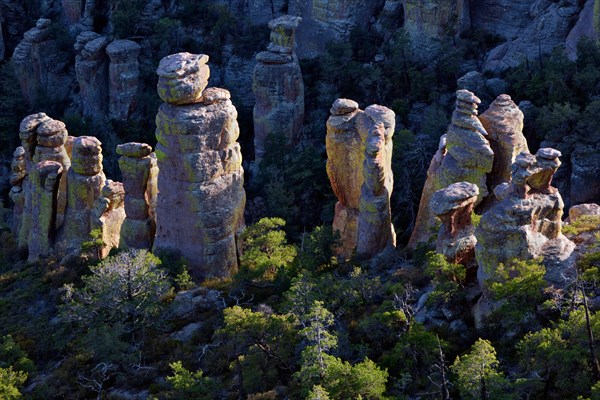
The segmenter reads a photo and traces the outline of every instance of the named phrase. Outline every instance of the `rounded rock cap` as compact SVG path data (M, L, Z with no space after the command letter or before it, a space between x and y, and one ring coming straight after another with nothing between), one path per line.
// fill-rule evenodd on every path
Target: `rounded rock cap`
M156 72L159 77L170 78L179 78L198 71L200 66L205 64L209 61L209 56L204 54L194 54L187 52L183 52L175 54L169 55L160 60L158 68Z
M553 160L562 156L562 153L558 150L551 148L540 148L535 155L541 158L549 160Z
M24 157L25 153L25 150L23 146L18 146L13 153L13 157L15 158L19 158Z
M35 113L37 114L32 114L24 118L20 124L19 130L23 133L27 132L31 132L37 129L40 124L50 118L44 113Z
M335 100L329 112L333 115L343 115L351 113L359 109L358 103L350 99L340 98Z
M141 158L150 155L152 151L152 147L148 144L135 142L131 142L129 143L121 144L117 146L116 151L117 154L124 156L136 158Z
M66 131L66 125L62 121L51 119L47 119L39 125L37 131L38 135L43 136L52 136Z
M482 102L481 101L476 95L469 91L464 89L460 89L456 93L457 100L470 103L480 104Z
M286 30L295 30L299 25L302 20L302 18L298 16L288 15L284 15L282 16L271 20L268 24L269 29L273 30L278 28L282 28Z
M467 182L459 182L450 185L443 189L436 191L433 195L430 202L431 210L437 215L441 215L464 206L465 201L471 199L475 200L479 194L479 189L477 185Z
M82 136L77 138L74 142L73 147L73 153L82 156L91 156L98 155L102 151L101 147L101 143L96 137L90 136Z

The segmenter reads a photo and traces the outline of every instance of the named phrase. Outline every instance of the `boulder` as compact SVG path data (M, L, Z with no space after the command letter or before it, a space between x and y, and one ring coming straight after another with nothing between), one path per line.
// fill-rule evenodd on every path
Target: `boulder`
M593 203L589 204L581 204L574 206L569 209L569 222L574 222L582 216L592 215L593 216L600 216L600 205Z
M253 111L254 128L255 159L258 164L264 155L266 140L272 135L283 136L287 144L297 144L300 139L304 116L304 87L300 68L297 57L294 52L295 31L302 18L286 15L273 20L269 24L271 31L270 42L266 51L259 53L256 57L257 63L253 72L253 91L256 101Z
M106 52L110 59L108 74L108 90L109 100L108 107L109 117L118 120L127 120L136 108L136 100L140 83L140 68L138 59L141 49L140 45L130 40L115 40L106 46Z
M209 57L203 54L179 53L162 58L157 71L159 78L157 89L160 98L165 102L176 105L190 104L195 103L201 100L202 93L208 84L208 79L210 75L210 70L207 64Z
M200 280L210 277L227 277L238 269L238 234L244 226L243 214L245 202L242 161L240 146L236 141L240 137L236 109L229 99L229 94L225 89L205 89L207 101L183 105L165 103L160 106L156 119L157 127L156 133L157 139L156 154L158 166L158 196L156 210L157 231L153 249L176 249L187 259L191 274L195 279Z
M466 265L474 260L474 253L476 241L474 234L475 228L472 223L472 214L479 192L478 186L472 183L466 182L459 182L450 185L443 189L436 191L431 198L430 206L432 213L438 217L442 222L438 235L436 246L436 252L444 255L448 262Z

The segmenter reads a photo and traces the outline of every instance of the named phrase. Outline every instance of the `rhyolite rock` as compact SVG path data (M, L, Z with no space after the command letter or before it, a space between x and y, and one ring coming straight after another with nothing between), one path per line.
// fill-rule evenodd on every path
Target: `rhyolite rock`
M466 182L459 182L450 185L443 189L436 191L431 198L430 206L432 213L438 217L442 222L438 235L436 246L436 252L445 256L446 260L452 263L458 263L466 265L474 260L474 252L476 241L474 234L475 228L472 223L472 214L479 192L478 186L472 183Z
M50 20L41 18L37 22L35 27L25 32L23 39L14 50L11 62L25 101L31 106L35 105L40 100L40 96L45 95L49 100L59 102L64 101L69 97L74 82L73 75L69 69L70 58L68 53L60 51L56 40L53 36Z
M492 276L500 263L506 265L514 259L527 260L542 257L546 270L546 280L557 286L564 284L563 276L572 278L575 274L571 255L575 246L562 233L563 201L557 189L551 186L552 177L560 165L560 151L543 147L534 155L524 152L517 156L512 167L512 179L510 183L503 183L495 188L494 193L499 202L484 214L475 232L477 240L475 251L478 264L478 279L481 289L486 292L485 282Z
M478 185L479 193L476 206L488 195L487 176L492 170L494 159L494 154L487 139L488 134L477 116L480 99L471 92L461 89L456 92L456 105L448 131L440 140L440 147L430 165L421 198L419 209L412 234L408 244L409 248L415 248L419 242L428 242L433 232L437 230L437 222L429 207L431 196L436 191L458 182L468 182Z
M122 173L125 196L125 208L126 218L121 228L121 247L128 248L151 249L156 231L156 214L158 168L156 157L150 145L132 142L117 146L117 154L121 155L118 162Z
M600 216L600 205L593 203L588 204L581 204L574 206L569 209L569 222L574 222L582 216L590 215L595 216Z
M334 102L330 111L331 115L327 122L326 148L328 157L327 164L327 173L338 202L336 203L333 229L339 232L342 244L337 250L338 255L347 259L355 253L365 256L372 256L380 252L389 245L395 245L395 236L390 217L389 202L393 186L393 176L391 170L392 137L395 125L395 115L391 110L377 105L369 106L364 111L360 110L357 103L348 99L339 99Z
M91 31L85 31L78 34L74 49L76 54L75 59L75 67L76 77L79 84L82 110L82 115L86 117L99 118L106 117L108 110L108 76L109 60L105 50L109 42L106 37Z
M495 99L487 110L478 117L488 134L487 138L494 153L492 170L487 177L487 185L489 189L493 191L494 187L502 183L510 181L511 177L511 167L517 155L523 152L529 152L527 141L523 133L524 117L523 113L513 101L509 95L503 94Z
M91 220L92 228L100 230L101 235L102 245L98 250L100 259L107 257L112 249L120 247L122 226L125 219L125 209L124 205L125 193L123 184L107 179L102 189L101 194L95 202Z
M177 53L163 58L160 62L157 71L159 78L157 89L160 98L165 102L176 105L190 104L198 102L201 100L202 93L208 84L208 80L210 75L210 70L207 64L209 57L203 54Z
M108 74L108 90L109 100L108 107L109 117L118 120L126 120L134 112L136 105L136 100L140 83L140 68L138 59L141 49L140 45L130 40L116 40L107 45L106 52L110 59Z
M81 136L76 139L73 144L71 164L68 174L67 206L65 216L65 221L59 236L61 251L67 253L80 251L82 242L90 240L90 232L99 226L96 209L96 202L101 195L106 179L102 167L102 152L101 143L97 138L90 136Z
M54 242L56 230L56 225L57 203L60 180L63 170L63 166L60 162L48 160L38 162L34 165L29 174L31 181L31 216L32 222L28 237L28 262L36 262L40 257L48 255Z
M160 106L156 119L157 128L156 133L158 143L155 149L159 168L158 179L159 194L156 209L157 229L153 249L177 249L188 261L191 274L197 280L213 277L227 277L238 269L238 235L244 224L243 214L245 202L245 192L243 186L243 172L240 145L236 141L239 136L236 109L231 102L227 90L209 88L200 93L207 101L183 105L165 103Z
M299 141L303 123L304 113L304 87L299 62L294 52L295 31L302 18L285 15L269 22L269 27L271 31L270 42L266 51L260 52L256 57L257 63L253 72L253 91L256 101L253 111L254 128L255 159L258 164L264 155L266 140L272 135L283 136L287 144L295 144Z
M13 216L11 228L11 232L15 238L19 238L19 232L21 228L25 199L23 191L23 182L28 177L25 158L25 150L23 146L19 146L14 152L11 164L11 174L9 180L10 185L12 186L10 191L9 196L14 205L13 208Z

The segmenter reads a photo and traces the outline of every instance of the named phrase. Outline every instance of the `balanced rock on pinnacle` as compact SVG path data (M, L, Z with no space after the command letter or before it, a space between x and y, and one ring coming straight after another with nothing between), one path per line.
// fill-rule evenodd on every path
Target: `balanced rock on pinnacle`
M157 71L159 78L158 90L165 103L160 106L156 119L156 134L157 138L156 155L159 169L158 176L158 199L156 209L156 236L153 249L176 249L187 259L192 276L198 280L207 278L228 276L238 269L238 234L244 225L243 215L245 200L241 151L237 140L239 133L236 109L231 102L229 92L223 89L213 88L204 89L204 82L208 77L208 66L203 67L209 56L181 53L162 58Z

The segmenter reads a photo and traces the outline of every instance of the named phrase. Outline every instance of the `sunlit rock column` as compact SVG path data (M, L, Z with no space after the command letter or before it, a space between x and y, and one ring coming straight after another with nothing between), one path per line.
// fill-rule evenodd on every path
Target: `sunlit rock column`
M163 58L157 71L159 77L158 94L165 103L160 106L156 119L158 143L156 149L159 170L158 179L158 196L156 212L157 228L154 249L170 248L179 251L188 261L192 276L198 280L210 277L228 276L238 269L238 250L237 236L244 225L243 214L245 202L240 146L236 141L239 135L236 110L230 100L230 93L224 89L212 88L205 89L208 69L206 65L209 56L180 53Z
M480 203L489 193L487 185L487 174L492 171L494 160L494 153L487 139L487 133L477 116L480 99L472 93L464 89L456 92L456 105L448 131L440 141L440 148L436 154L429 168L420 203L415 225L408 244L409 248L415 248L418 243L428 242L432 235L438 228L438 224L429 206L432 194L436 191L458 182L469 182L477 185L479 189L479 194L476 205Z
M373 256L389 245L395 245L395 236L391 220L389 202L393 186L393 176L391 170L392 140L395 124L395 115L390 109L376 105L370 106L364 111L360 110L357 103L348 99L337 99L330 110L331 115L327 122L326 148L328 157L327 164L327 173L338 202L336 203L333 229L340 234L341 244L337 251L342 258L350 258L354 253L364 256Z
M102 154L101 143L97 138L89 136L81 136L74 141L72 151L72 164L68 174L68 198L65 219L60 236L61 247L64 252L79 252L82 242L90 240L90 233L97 225L94 220L95 216L95 203L100 196L106 180L102 167Z
M92 229L99 229L101 233L101 238L103 244L99 250L99 257L103 258L107 257L111 249L120 247L121 239L121 231L125 218L125 210L124 203L125 193L122 183L107 179L99 197L96 201L91 221Z
M286 15L275 19L268 23L271 30L270 42L266 51L260 52L256 57L257 62L253 75L253 91L257 100L253 111L254 123L255 160L258 164L265 153L265 147L266 141L270 135L279 135L285 137L285 143L294 144L299 141L303 123L304 113L304 87L300 67L294 51L295 39L295 32L301 20L299 17Z
M122 173L125 192L125 207L126 219L121 229L121 247L130 248L152 249L156 228L156 212L158 168L156 157L149 145L141 143L128 143L117 146L117 154L121 155L118 162Z

